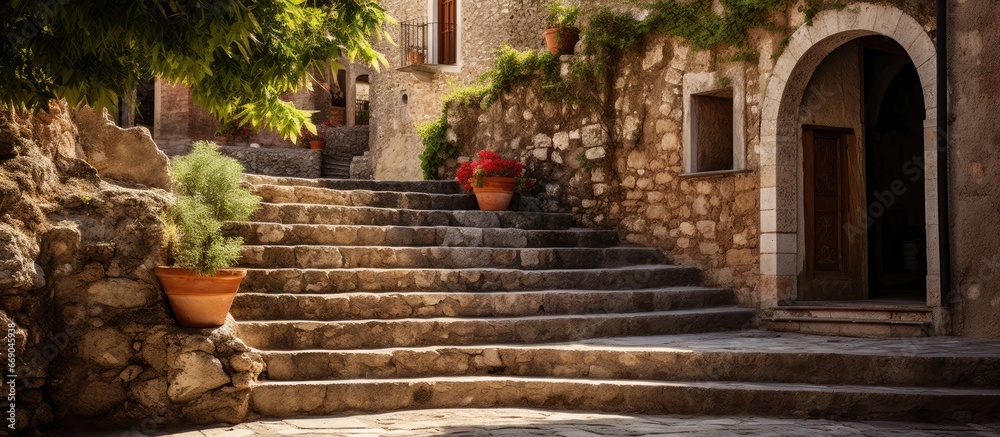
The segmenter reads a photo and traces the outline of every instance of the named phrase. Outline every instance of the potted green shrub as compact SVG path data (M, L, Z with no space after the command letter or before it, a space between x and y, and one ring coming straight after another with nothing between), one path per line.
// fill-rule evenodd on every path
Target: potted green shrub
M242 238L222 236L222 228L225 221L247 221L259 206L260 198L241 186L243 166L234 159L222 156L216 149L215 142L198 141L189 155L175 158L171 165L171 175L177 202L163 214L167 229L164 243L166 266L157 267L156 274L167 295L179 324L199 328L219 326L223 324L246 270L230 268L237 263L243 242Z
M579 14L579 8L565 4L558 0L549 4L549 15L547 21L547 28L544 34L546 40L547 48L551 54L557 56L561 54L573 54L575 46L579 40L579 30L576 26L576 22Z

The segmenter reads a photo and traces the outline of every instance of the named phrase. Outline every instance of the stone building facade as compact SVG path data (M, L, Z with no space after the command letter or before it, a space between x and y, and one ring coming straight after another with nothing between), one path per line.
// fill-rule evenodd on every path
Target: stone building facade
M640 52L625 57L608 95L613 115L578 104L543 98L535 86L517 87L488 108L449 107L448 136L460 153L440 170L439 176L450 177L458 163L487 148L525 161L547 209L572 210L582 224L617 229L629 243L662 249L673 263L700 267L708 283L733 287L743 305L759 309L763 321L776 328L809 332L890 335L900 332L886 322L866 322L864 329L845 328L842 320L865 320L865 315L919 321L936 333L983 337L1000 337L1000 323L993 320L998 308L995 239L974 237L972 223L983 224L998 216L996 183L987 176L996 158L986 149L998 141L985 133L995 131L971 104L983 104L998 92L985 81L995 34L980 17L998 15L992 7L952 1L952 40L948 57L951 119L949 185L950 237L942 244L938 215L937 88L934 5L926 2L892 1L823 8L807 23L805 2L791 6L777 20L791 30L785 41L780 32L750 31L750 44L759 56L753 61L732 61L735 48L694 49L684 37L646 36ZM503 43L518 49L541 49L546 5L540 2L458 2L458 61L453 65L430 65L423 69L402 68L406 56L390 56L390 68L372 77L373 133L371 142L376 179L419 179L422 146L413 124L439 118L442 96L458 84L469 84L491 65L492 54ZM386 1L387 10L402 21L423 18L434 20L437 2ZM645 12L613 2L576 2L584 10L582 25L597 8L606 7L641 18ZM951 289L942 291L942 253L955 253L945 265ZM836 311L822 310L837 301Z

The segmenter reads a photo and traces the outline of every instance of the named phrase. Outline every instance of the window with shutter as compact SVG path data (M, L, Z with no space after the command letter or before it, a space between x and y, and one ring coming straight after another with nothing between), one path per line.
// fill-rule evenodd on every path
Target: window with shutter
M457 16L456 12L457 6L457 0L438 0L438 42L439 64L448 65L452 65L456 64L457 30Z

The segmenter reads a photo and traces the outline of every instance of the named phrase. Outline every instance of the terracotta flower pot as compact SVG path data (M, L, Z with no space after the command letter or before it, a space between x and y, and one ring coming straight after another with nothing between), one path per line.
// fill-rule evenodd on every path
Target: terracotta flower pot
M179 325L198 328L216 327L223 325L241 282L247 272L243 269L225 269L217 271L216 276L203 276L192 270L172 267L156 267L156 274L167 295Z
M408 54L408 60L410 64L424 64L424 56L422 52L416 51L410 51Z
M512 177L483 177L483 187L472 187L481 211L503 211L508 209L514 194L516 183L516 179Z
M309 141L310 149L313 150L320 150L324 149L325 145L325 141L321 140L312 140L314 141Z
M579 30L575 28L549 28L544 33L548 50L552 54L556 56L563 54L573 54L576 45L579 40Z

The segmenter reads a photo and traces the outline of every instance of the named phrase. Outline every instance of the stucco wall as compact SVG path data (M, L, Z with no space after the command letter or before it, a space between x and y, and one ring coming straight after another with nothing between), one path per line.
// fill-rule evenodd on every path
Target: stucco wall
M440 116L442 97L453 88L452 84L467 84L492 65L493 52L504 43L520 49L544 47L542 38L547 2L540 0L521 0L479 1L459 0L459 67L435 73L432 80L411 73L395 71L400 65L399 48L386 42L380 43L378 49L387 55L390 65L371 77L370 95L372 107L372 149L377 162L375 179L414 180L423 179L418 156L424 149L413 125L433 120ZM380 3L390 14L402 22L412 19L427 19L429 2L420 0L387 0ZM390 26L389 30L395 39L399 34L399 27ZM403 95L407 95L407 103L403 103Z
M1000 169L1000 133L996 123L996 114L1000 112L1000 85L996 73L1000 68L1000 29L995 25L1000 16L1000 2L988 1L951 1L949 78L952 118L950 133L951 144L949 173L950 179L953 262L953 294L949 302L953 305L953 328L955 335L1000 338L1000 215L1000 183L997 179Z

